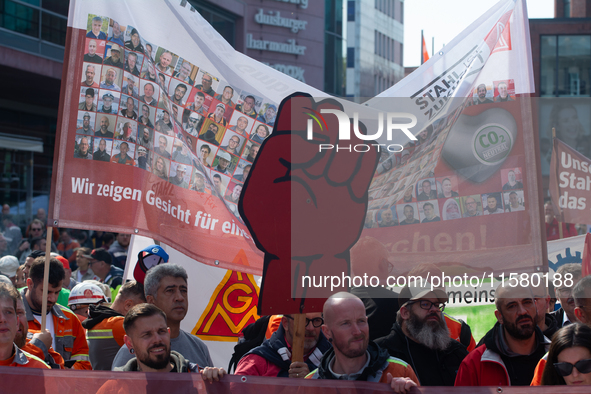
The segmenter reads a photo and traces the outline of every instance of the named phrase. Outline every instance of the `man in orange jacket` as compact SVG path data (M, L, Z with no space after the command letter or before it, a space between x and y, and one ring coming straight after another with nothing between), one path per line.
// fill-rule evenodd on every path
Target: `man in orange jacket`
M19 319L16 312L16 305L17 301L20 297L17 291L11 284L0 282L0 367L5 366L40 368L49 369L49 366L37 357L19 349L14 343L15 337L18 330L18 323Z
M52 347L63 357L66 366L75 369L92 369L88 354L88 347L82 326L76 315L67 308L57 304L57 298L61 290L65 272L61 263L56 258L50 258L50 266L47 301L47 328L52 335ZM43 292L43 284L45 256L36 259L32 264L27 281L27 287L22 290L23 299L29 331L33 333L41 332L41 315Z

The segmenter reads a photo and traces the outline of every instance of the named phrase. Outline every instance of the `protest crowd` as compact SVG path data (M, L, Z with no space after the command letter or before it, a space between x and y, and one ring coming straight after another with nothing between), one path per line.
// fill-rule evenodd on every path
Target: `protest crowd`
M445 313L448 296L444 288L432 288L428 282L410 283L397 293L384 294L378 289L360 287L333 295L325 302L323 312L305 314L304 360L291 362L291 354L295 331L293 315L264 316L245 328L230 362L229 371L239 375L317 379L355 380L388 383L395 392L406 392L413 386L483 386L591 384L591 278L583 277L580 263L562 265L556 273L573 278L557 287L497 287L495 302L497 322L477 344L467 323ZM41 209L23 231L12 223L10 215L3 211L2 256L0 260L0 366L43 368L157 372L200 372L204 380L217 381L227 373L225 367L213 365L206 343L179 327L189 308L189 281L185 269L169 260L168 254L158 245L149 246L139 253L133 280L125 282L123 277L131 235L60 229L58 241L51 246L47 303L47 328L41 331L41 317L46 241L45 211ZM351 249L351 265L353 272L382 264L388 253L384 246L365 236ZM408 274L425 277L442 273L434 264L420 264Z

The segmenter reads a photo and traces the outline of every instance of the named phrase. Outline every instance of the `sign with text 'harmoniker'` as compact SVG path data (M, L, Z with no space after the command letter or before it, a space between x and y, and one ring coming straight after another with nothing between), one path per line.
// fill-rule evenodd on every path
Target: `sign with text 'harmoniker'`
M136 233L163 241L190 257L207 264L248 273L261 274L263 260L238 213L236 203L262 142L271 134L280 100L297 90L319 98L327 95L235 51L187 2L170 0L146 4L141 0L109 2L71 1L52 193L51 218L61 226ZM531 115L523 96L534 91L525 1L501 1L409 77L362 106L378 112L392 112L389 97L396 97L396 112L414 114L418 125L411 130L419 139L408 145L408 137L399 132L400 140L390 141L405 146L403 152L385 152L369 190L369 205L364 234L378 239L390 249L397 274L409 271L408 263L445 261L454 266L470 264L479 270L535 267L543 264L537 197L538 184ZM345 101L344 112L350 115L360 107Z

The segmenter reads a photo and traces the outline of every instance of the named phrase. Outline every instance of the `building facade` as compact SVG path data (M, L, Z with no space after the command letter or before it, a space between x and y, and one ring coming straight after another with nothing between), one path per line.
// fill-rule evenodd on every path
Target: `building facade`
M404 2L400 0L348 0L347 5L347 41L346 93L347 97L372 97L385 90L404 78L403 55L403 24Z
M586 0L555 0L555 19L530 19L530 32L536 96L540 97L538 112L539 140L544 199L549 197L548 189L552 141L552 129L555 128L556 136L587 157L591 156L591 8Z

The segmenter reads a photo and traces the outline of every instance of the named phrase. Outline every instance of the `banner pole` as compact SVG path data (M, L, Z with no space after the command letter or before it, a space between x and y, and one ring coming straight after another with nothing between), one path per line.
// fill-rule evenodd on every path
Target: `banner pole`
M46 242L45 259L43 286L42 306L41 315L42 319L41 324L41 332L44 332L46 328L47 302L48 292L48 284L50 263L50 259L52 236L52 227L48 226L46 230L47 230Z
M563 237L563 232L562 223L561 221L557 219L558 221L559 239L562 239ZM554 126L552 129L552 134L553 144L554 146L554 141L556 137L556 132ZM560 210L560 218L562 218L562 211ZM558 208L560 209L560 207Z
M292 362L303 362L304 352L304 346L306 323L306 314L294 314L294 325L295 331L293 336L292 353Z

